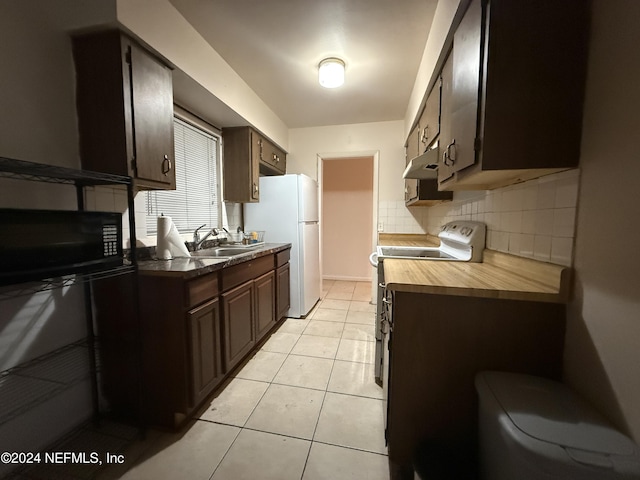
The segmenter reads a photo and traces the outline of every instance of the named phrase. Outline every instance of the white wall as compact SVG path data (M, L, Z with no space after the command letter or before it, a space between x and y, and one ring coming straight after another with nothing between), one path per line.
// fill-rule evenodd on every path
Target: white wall
M455 16L460 4L464 3L468 0L440 0L437 5L432 23L412 92L409 100L405 116L404 133L404 138L408 137L410 131L413 123L419 112L419 108L427 93L427 88L448 34Z
M289 132L290 153L287 157L287 173L303 173L317 180L318 155L328 158L350 156L366 156L379 152L378 193L380 200L395 200L404 197L404 183L401 177L404 169L404 154L403 121L397 121L292 129Z
M565 380L580 391L621 428L630 433L640 443L640 297L640 256L637 252L640 242L640 203L637 198L640 187L640 165L637 140L640 126L640 58L635 53L640 37L637 21L640 16L640 3L635 0L593 0L593 15L581 162L582 175L579 199L575 262L575 299L570 303L565 355Z

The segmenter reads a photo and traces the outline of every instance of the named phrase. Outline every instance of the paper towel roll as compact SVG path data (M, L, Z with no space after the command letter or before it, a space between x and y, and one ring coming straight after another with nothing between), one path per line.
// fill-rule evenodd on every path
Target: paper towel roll
M170 260L176 256L184 256L189 257L190 255L170 216L159 216L157 219L157 238L156 255L158 259Z

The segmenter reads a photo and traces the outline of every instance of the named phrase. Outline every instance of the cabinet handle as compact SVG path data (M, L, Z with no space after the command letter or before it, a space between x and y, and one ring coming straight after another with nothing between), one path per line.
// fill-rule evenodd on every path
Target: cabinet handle
M257 195L259 190L258 185L258 184L254 182L253 185L253 194L256 195Z
M427 124L423 130L422 137L421 139L422 143L428 143L429 136L428 133L429 126Z
M443 163L448 166L452 166L455 163L456 159L456 150L455 139L453 139L453 140L446 148L443 154Z
M172 163L170 159L169 160L168 155L164 155L164 158L162 164L162 172L166 177L172 168Z
M259 139L258 144L260 148L259 155L260 160L263 160L263 143L262 139Z

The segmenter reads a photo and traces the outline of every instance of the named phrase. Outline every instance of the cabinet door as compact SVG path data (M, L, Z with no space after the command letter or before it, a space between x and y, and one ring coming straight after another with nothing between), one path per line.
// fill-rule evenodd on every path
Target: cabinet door
M188 312L187 316L190 353L190 407L196 406L209 394L222 378L223 373L221 353L220 330L220 315L218 299L215 299L195 309Z
M172 75L170 69L154 56L117 30L110 30L73 37L73 50L76 73L76 101L82 165L85 169L134 177L135 188L175 189Z
M453 59L450 53L443 67L441 75L442 82L441 87L441 104L440 127L440 138L439 142L440 152L440 157L438 169L438 182L441 183L450 178L453 174L453 170L452 165L445 155L447 152L446 146L450 145L453 137L452 128L452 95Z
M275 301L276 297L275 272L271 271L266 274L258 278L254 281L254 285L256 298L256 341L258 341L275 325L276 319L276 305Z
M482 15L481 0L474 0L470 5L454 35L452 75L451 120L451 139L449 143L442 145L446 162L455 172L474 164L476 160L475 143L477 135L478 108L480 76L481 30Z
M173 129L173 108L172 77L171 70L140 48L132 44L131 49L131 82L133 113L133 130L134 128L136 177L140 179L164 183L175 190L174 140Z
M266 176L268 176L284 174L286 170L286 154L269 140L254 132L253 134L260 138L259 142L259 161L260 173Z
M440 131L440 111L441 89L441 79L439 78L428 96L424 110L419 122L420 134L420 153L425 152L428 147L432 144L437 137Z
M273 175L274 174L284 174L286 170L286 157L285 153L273 144L265 139L264 141L266 145L266 153L263 159L263 163L269 166L271 171L266 173Z
M250 194L250 201L259 201L259 167L261 160L264 156L264 150L265 146L263 138L258 133L251 131L251 152L249 168Z
M417 199L418 193L418 179L405 179L405 203L409 203Z
M228 373L251 349L255 343L254 318L254 292L253 281L249 281L227 292L222 294L224 326L224 338L225 366Z
M290 307L290 264L288 263L277 269L276 276L276 291L277 321L285 317Z
M273 145L272 157L272 161L274 166L277 170L283 174L287 173L286 172L286 153L277 147Z
M419 149L420 141L419 137L420 133L419 125L416 125L410 134L407 140L406 147L406 162L411 160L420 154Z
M260 149L259 138L254 132L247 127L233 127L223 129L223 165L224 197L225 201L241 203L256 202L259 198L258 185L259 173L259 153Z

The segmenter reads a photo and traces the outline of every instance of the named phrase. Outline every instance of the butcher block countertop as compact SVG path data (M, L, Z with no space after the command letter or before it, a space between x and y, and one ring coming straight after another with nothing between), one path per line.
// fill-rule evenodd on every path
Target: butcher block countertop
M387 288L394 291L474 297L494 298L559 303L564 303L568 301L571 278L571 268L485 249L482 263L400 259L384 259L384 277ZM436 246L440 243L437 237L425 235L379 234L379 245L422 246Z

